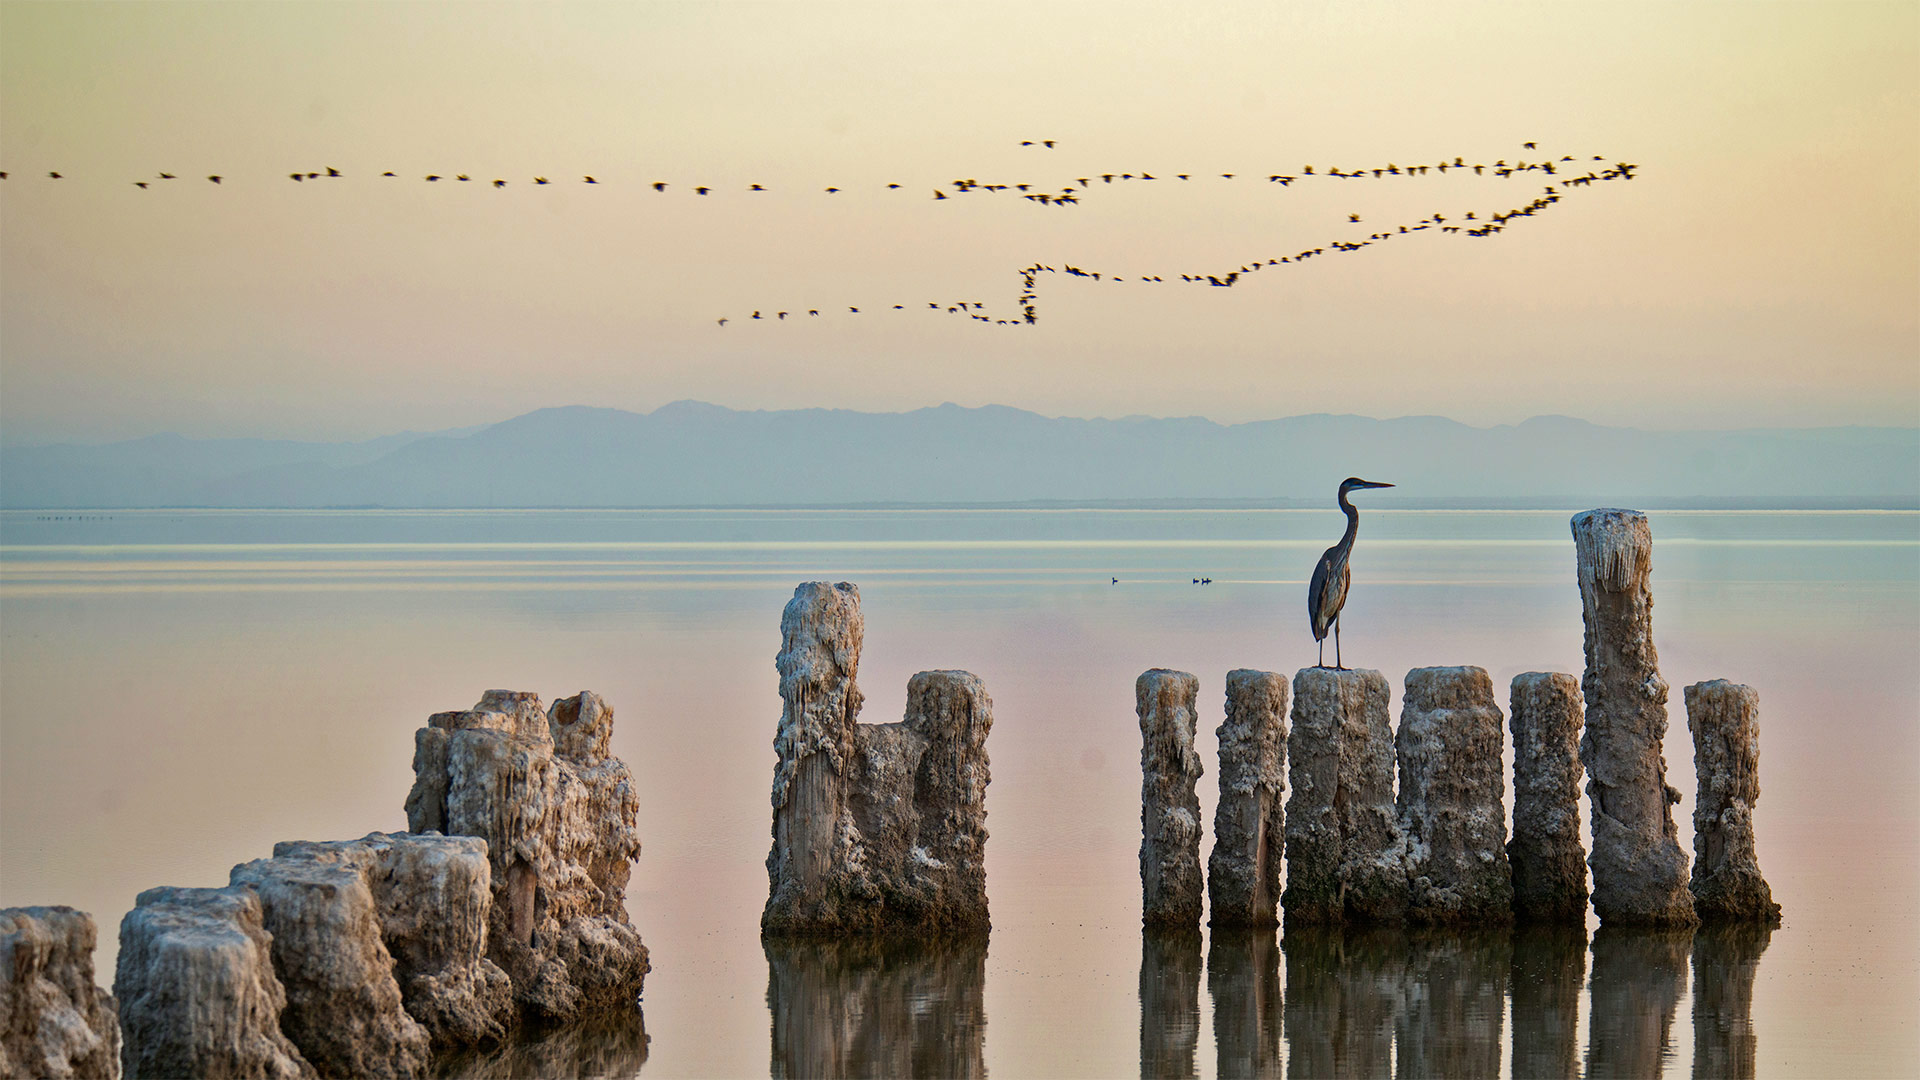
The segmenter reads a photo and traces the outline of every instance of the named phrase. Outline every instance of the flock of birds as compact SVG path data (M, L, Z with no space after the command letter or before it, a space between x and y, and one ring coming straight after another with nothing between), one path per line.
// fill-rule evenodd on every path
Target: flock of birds
M1525 142L1521 149L1538 157L1470 163L1463 157L1416 165L1387 164L1351 169L1307 165L1292 173L1199 175L1190 173L1106 172L1074 177L1057 189L1029 182L983 182L974 178L957 178L932 189L931 201L944 202L970 196L1010 193L1037 207L1074 208L1113 184L1257 181L1285 189L1299 182L1370 181L1462 173L1506 179L1531 176L1545 181L1536 195L1492 214L1467 211L1452 217L1437 212L1417 220L1358 230L1297 251L1265 254L1232 267L1122 274L1063 262L1058 265L1036 262L1018 269L1020 288L1013 310L990 312L982 301L945 300L846 307L848 317L886 310L943 313L998 327L1037 325L1040 274L1065 275L1085 282L1159 284L1176 282L1213 288L1234 288L1262 270L1300 264L1330 254L1351 253L1423 232L1481 238L1495 236L1520 221L1535 218L1576 192L1600 183L1634 179L1639 166L1602 157L1540 154L1536 142ZM822 318L823 308L754 308L746 322L784 322L790 317ZM654 180L643 183L657 195L686 190L699 197L713 197L718 187ZM502 190L512 182L501 176L478 182L468 173L422 175L425 183L480 183ZM286 173L291 182L302 183L345 179L338 167ZM144 191L182 177L165 171L130 183ZM1054 150L1058 139L1021 140L1021 148ZM556 182L545 175L531 177L532 186L548 186ZM761 194L773 189L754 182L742 190ZM587 174L578 183L605 187L598 177ZM1366 225L1359 213L1349 213L1346 225ZM828 185L822 193L832 196L852 189ZM210 173L205 180L219 186L229 177ZM391 169L378 174L380 179L404 179ZM736 320L724 315L715 321L723 329ZM905 191L904 185L890 181L884 191ZM48 180L66 179L61 171L48 171ZM0 181L11 175L0 170Z

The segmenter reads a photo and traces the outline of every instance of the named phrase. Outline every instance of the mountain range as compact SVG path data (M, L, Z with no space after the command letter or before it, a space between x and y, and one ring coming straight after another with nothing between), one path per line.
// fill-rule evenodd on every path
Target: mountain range
M1649 432L1551 416L1482 429L1439 417L1373 418L1319 414L1228 425L1201 418L1056 419L1009 407L944 405L895 414L819 409L748 412L684 400L644 413L580 406L541 409L491 425L346 443L190 438L168 435L101 445L12 446L0 451L0 505L9 508L184 507L539 507L1077 502L1324 502L1345 475L1395 482L1406 506L1420 501L1791 501L1897 507L1920 506L1920 429L1852 427Z

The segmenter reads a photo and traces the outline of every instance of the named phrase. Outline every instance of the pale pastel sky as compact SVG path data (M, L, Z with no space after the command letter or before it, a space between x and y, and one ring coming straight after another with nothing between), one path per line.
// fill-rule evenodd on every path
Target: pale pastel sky
M1550 412L1657 428L1920 423L1920 6L1900 3L1204 4L38 4L0 2L0 436L10 442L91 441L156 433L343 439L495 421L541 406L584 403L642 410L688 396L740 408L1009 404L1053 415L1195 414L1232 421L1315 412L1443 415L1487 425ZM1041 276L1038 327L1001 328L925 311L928 300L1013 309L1024 264L1074 264L1132 277L1220 271L1428 216L1503 211L1542 191L1537 173L1503 180L1469 173L1273 185L1266 174L1408 163L1530 161L1551 153L1637 163L1637 180L1594 185L1494 238L1425 233L1250 276L1231 289ZM933 200L959 176L1056 190L1082 176L1145 171L1160 181L1093 185L1077 208L1039 207L1008 192ZM343 177L295 185L286 174L333 166ZM752 323L754 309L824 312Z

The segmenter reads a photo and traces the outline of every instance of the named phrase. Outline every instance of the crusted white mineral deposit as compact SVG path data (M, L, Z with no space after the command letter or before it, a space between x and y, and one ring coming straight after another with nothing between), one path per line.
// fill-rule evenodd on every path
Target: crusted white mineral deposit
M1514 745L1514 808L1512 838L1506 846L1512 873L1515 917L1524 922L1584 923L1588 900L1586 854L1580 838L1578 796L1582 770L1579 757L1582 713L1578 680L1564 673L1530 672L1516 676L1511 684L1509 721Z
M1690 887L1698 914L1704 919L1744 920L1777 923L1781 913L1758 866L1752 812L1760 794L1759 771L1758 693L1750 687L1717 679L1686 686L1685 701L1693 743L1698 788L1693 816L1695 859Z
M1688 880L1688 858L1679 846L1671 809L1681 794L1667 784L1662 742L1667 729L1668 684L1660 677L1651 626L1651 535L1646 516L1631 510L1599 509L1574 516L1572 523L1585 627L1585 730L1579 751L1587 776L1592 819L1592 904L1604 924L1685 927L1697 922Z
M593 1011L633 1007L649 968L648 953L624 906L625 888L641 848L636 826L638 801L627 766L608 752L614 710L591 691L557 701L546 711L535 694L494 689L471 710L435 714L416 735L415 782L405 802L410 831L480 838L486 845L492 900L488 913L485 955L511 979L512 995L523 1017L564 1021Z
M93 956L97 931L90 915L64 906L0 908L0 1077L95 1078L114 1080L121 1075L121 1034L113 998L95 984Z
M1484 668L1464 666L1418 668L1409 672L1396 744L1399 775L1398 810L1407 841L1410 918L1419 922L1485 925L1512 920L1512 882L1507 858L1503 765L1503 718L1494 700L1492 683Z
M218 1077L239 1080L299 1080L316 1076L316 1071L279 1026L288 998L275 970L259 894L243 885L224 888L151 888L139 894L134 908L121 921L115 984L124 1039L122 1059L126 1078Z
M1209 922L1211 926L1270 927L1276 925L1284 842L1288 683L1277 673L1239 669L1227 673L1226 721L1218 728L1220 795L1214 820L1214 842L1208 864Z
M856 585L813 582L799 585L782 616L782 648L776 659L784 710L774 744L778 759L772 791L772 844L767 861L770 894L762 916L762 930L773 933L854 933L896 931L981 931L990 926L985 882L986 790L991 776L985 743L992 726L992 704L979 678L962 671L923 671L910 679L903 721L887 724L857 723L863 698L856 679L865 629Z
M1304 668L1295 675L1288 747L1290 795L1286 809L1287 884L1282 900L1288 924L1391 924L1404 920L1407 905L1406 842L1400 827L1394 793L1395 748L1389 718L1389 683L1379 671Z
M1204 769L1195 747L1197 679L1189 673L1156 668L1140 675L1136 682L1136 709L1142 737L1142 838L1140 861L1143 892L1143 922L1150 927L1197 927L1202 912L1202 881L1199 856L1201 823L1196 784Z

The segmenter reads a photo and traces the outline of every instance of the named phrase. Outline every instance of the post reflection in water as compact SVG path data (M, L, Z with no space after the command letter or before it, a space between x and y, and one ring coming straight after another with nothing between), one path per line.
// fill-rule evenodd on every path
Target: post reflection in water
M1143 929L1139 987L1140 1009L1140 1069L1142 1078L1188 1078L1196 1076L1197 1054L1200 1031L1199 1000L1201 969L1201 936L1197 928L1157 929Z
M464 1049L441 1055L433 1062L434 1076L475 1080L540 1080L559 1077L622 1079L637 1077L648 1058L649 1038L640 1008L630 1011L595 1016L566 1026L532 1034L521 1033L502 1044L482 1049Z
M1513 945L1509 930L1502 928L1489 931L1422 930L1413 932L1407 956L1405 976L1406 998L1398 1019L1395 1075L1402 1078L1443 1077L1500 1077L1504 1052L1503 1032Z
M1757 1039L1752 1022L1752 995L1759 959L1768 944L1773 930L1766 924L1735 924L1705 927L1696 932L1693 944L1693 1010L1694 1054L1692 1075L1697 1078L1728 1078L1750 1080L1756 1075Z
M986 936L946 939L870 938L832 939L777 937L762 938L769 969L767 996L772 1035L771 1077L905 1076L984 1077Z
M1555 926L1522 926L1513 935L1510 987L1513 1028L1511 1073L1517 1077L1572 1077L1579 1074L1577 1026L1580 1001L1585 987L1588 938L1585 925Z
M1402 930L1344 930L1326 927L1288 928L1280 942L1286 959L1285 1033L1288 1050L1288 1075L1299 1079L1339 1076L1391 1077L1394 1038L1406 1001L1406 979L1409 939Z
M1679 999L1684 992L1689 950L1695 933L1689 929L1629 929L1603 926L1593 935L1590 1022L1585 1076L1596 1079L1613 1077L1640 1078L1658 1076L1671 1053L1671 1030Z
M1271 928L1259 930L1215 928L1211 931L1207 962L1207 986L1212 1005L1218 1077L1278 1078L1282 1076L1282 998L1275 931Z

